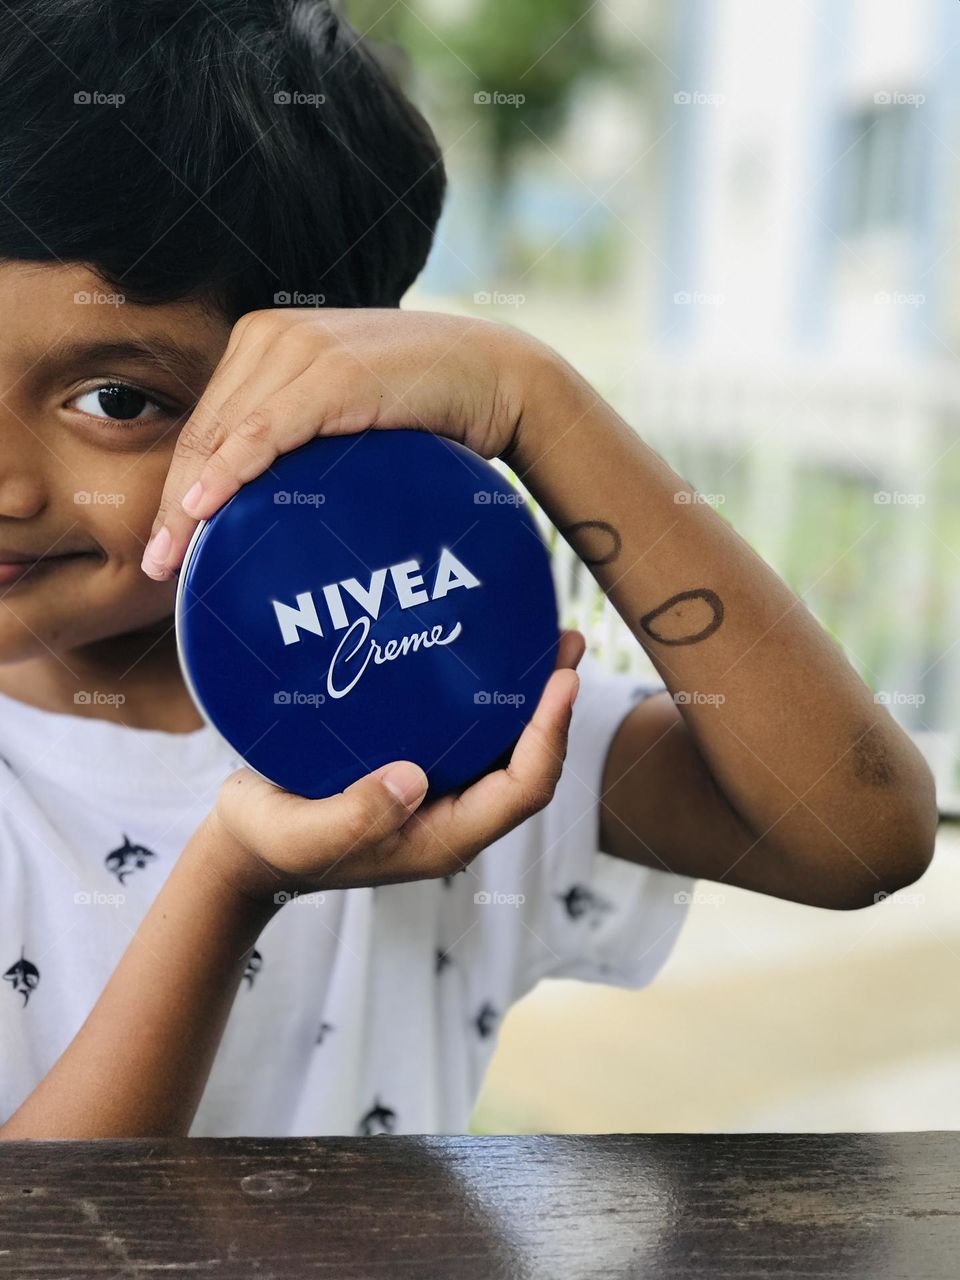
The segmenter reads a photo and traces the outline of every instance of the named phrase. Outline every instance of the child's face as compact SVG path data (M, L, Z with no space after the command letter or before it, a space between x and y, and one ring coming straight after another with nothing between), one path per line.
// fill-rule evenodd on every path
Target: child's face
M194 302L148 307L116 302L108 286L83 267L5 261L0 266L0 458L0 664L56 653L155 624L171 614L177 583L148 580L140 568L141 555L154 518L177 435L202 392L227 344L231 325ZM43 559L17 571L8 563L25 557Z

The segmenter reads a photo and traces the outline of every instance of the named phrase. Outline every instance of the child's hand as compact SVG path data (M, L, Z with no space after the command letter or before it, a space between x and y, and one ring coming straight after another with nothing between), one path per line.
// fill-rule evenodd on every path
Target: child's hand
M144 572L160 580L178 569L197 521L211 516L243 485L267 470L276 457L319 435L346 434L369 428L419 427L457 440L485 458L509 453L515 445L523 412L523 395L534 366L553 353L523 333L490 322L430 313L383 309L324 310L280 309L252 312L237 321L223 356L196 408L180 433L144 558Z
M310 800L285 792L246 768L236 771L222 785L211 818L210 848L217 850L219 872L249 896L265 901L285 901L284 895L433 878L461 871L482 849L545 806L552 797L564 760L571 709L580 682L574 669L584 652L584 638L579 632L563 632L556 667L505 768L488 774L458 795L444 796L419 809L428 783L422 769L407 760L387 764L330 798ZM393 794L387 783L396 783L399 794Z

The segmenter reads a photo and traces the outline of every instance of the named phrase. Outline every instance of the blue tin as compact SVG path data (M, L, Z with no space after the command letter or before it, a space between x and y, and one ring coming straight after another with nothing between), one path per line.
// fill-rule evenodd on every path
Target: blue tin
M179 574L174 621L183 676L200 712L250 768L277 785L311 799L333 794L377 767L397 759L411 759L426 769L432 796L459 789L505 758L534 709L555 663L558 640L557 608L547 548L520 495L498 470L465 447L432 434L403 428L316 439L281 457L195 530Z

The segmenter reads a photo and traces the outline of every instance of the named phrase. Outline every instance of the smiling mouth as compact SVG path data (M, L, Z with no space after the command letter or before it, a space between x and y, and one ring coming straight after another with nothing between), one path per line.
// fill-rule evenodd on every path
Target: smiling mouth
M15 585L26 580L34 580L62 566L92 556L93 552L78 552L59 555L49 555L30 560L4 561L0 555L0 588Z

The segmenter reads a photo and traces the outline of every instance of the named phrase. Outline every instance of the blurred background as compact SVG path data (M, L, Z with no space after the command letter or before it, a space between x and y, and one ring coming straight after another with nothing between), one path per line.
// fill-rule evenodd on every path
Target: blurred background
M473 1123L477 1131L926 1129L960 1127L960 837L949 817L960 814L960 311L960 5L945 0L431 0L348 0L343 8L403 79L444 145L452 190L428 268L405 305L480 315L520 326L559 349L675 468L787 579L841 646L876 695L915 737L934 769L944 818L935 864L919 883L864 912L831 913L725 888L695 901L670 961L650 988L632 993L572 982L545 982L510 1014ZM560 539L553 554L565 625L580 626L600 658L614 668L650 669L635 641Z

